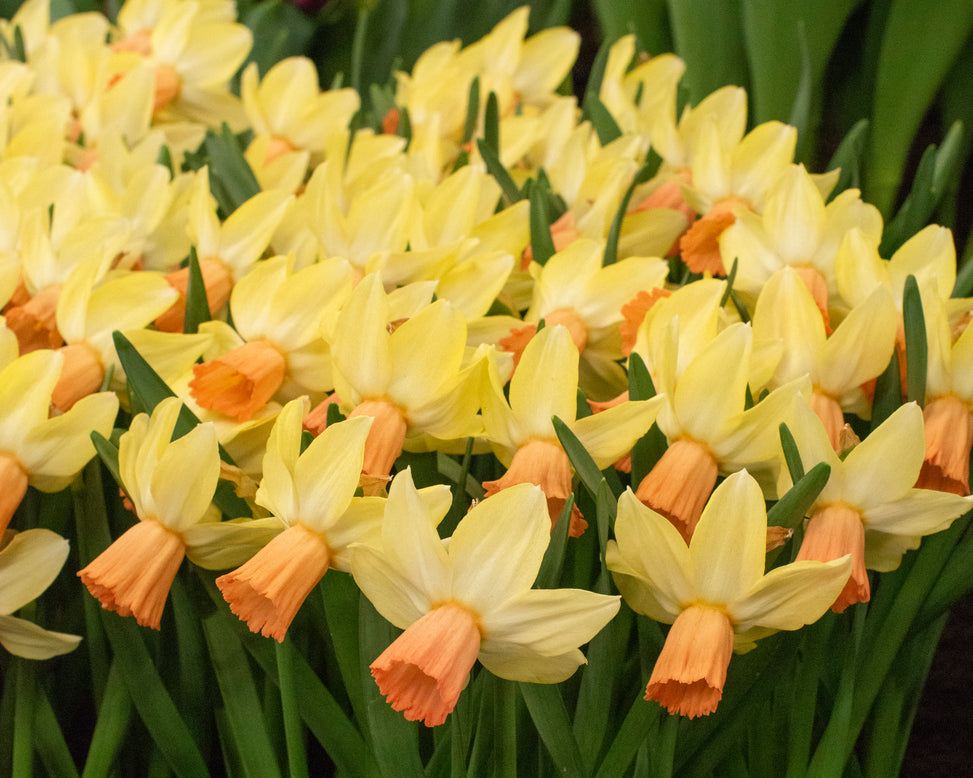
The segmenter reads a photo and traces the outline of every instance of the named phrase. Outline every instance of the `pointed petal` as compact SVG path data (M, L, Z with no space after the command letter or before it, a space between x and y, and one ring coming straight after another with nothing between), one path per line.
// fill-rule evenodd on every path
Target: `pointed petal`
M530 588L536 576L550 539L550 521L545 497L539 487L528 484L517 484L476 504L459 523L449 542L449 554L453 568L453 595L485 617L504 606L508 599Z
M299 516L292 517L291 521L299 520L315 531L324 532L341 517L350 504L359 480L362 469L365 442L372 423L372 418L367 416L357 416L329 426L313 441L297 461L294 471L294 479L299 505Z
M198 425L187 434L169 444L160 458L152 475L150 489L155 501L156 513L154 517L171 529L179 531L199 521L212 501L219 477L220 469L216 431L212 422L205 422Z
M944 530L957 518L973 507L973 496L964 497L949 493L923 489L911 489L905 496L876 505L863 511L862 520L867 530L874 530L897 535L928 535Z
M550 655L562 654L587 642L605 626L618 611L621 598L578 589L556 589L552 590L527 590L514 599L487 614L482 614L483 640L493 646L508 643L529 647L539 654Z
M389 315L389 302L382 287L381 280L377 273L366 277L357 285L343 307L331 340L333 364L361 397L380 397L385 393L392 378L392 361L387 326Z
M666 400L662 396L658 395L649 400L641 401L629 401L588 417L578 420L570 427L598 466L603 469L609 466L627 452L649 430Z
M696 599L694 564L688 547L676 528L666 519L643 505L628 489L619 499L615 531L618 553L625 566L622 572L647 582L653 596L662 608L674 616Z
M510 406L528 437L555 438L550 418L555 415L570 424L576 419L578 374L578 352L567 329L562 324L551 328L546 327L532 339L525 349L521 360L510 382ZM537 391L542 385L545 391Z
M10 614L37 598L54 581L66 560L69 549L68 541L55 533L45 529L33 529L17 533L12 540L0 553L0 614Z
M922 411L916 403L909 403L899 408L850 452L843 462L846 480L844 500L863 513L881 505L906 496L917 479L925 453L925 441Z
M73 651L81 641L81 637L47 630L26 620L10 616L0 616L0 644L11 654L29 659L43 660Z
M885 287L877 287L864 303L855 307L836 329L824 345L821 355L821 363L817 371L817 382L822 390L834 396L839 396L881 374L888 364L893 352L899 317L890 293Z
M570 677L578 667L586 663L585 657L580 650L574 649L563 654L555 656L540 655L528 647L508 644L497 646L486 641L481 644L478 659L484 667L498 677L510 680L535 683L558 683Z
M445 301L437 301L398 327L389 340L391 359L391 380L388 390L389 399L404 407L420 405L456 375L461 364L466 338L466 326L462 315Z
M385 619L400 629L406 628L430 610L434 601L430 594L413 575L392 562L388 558L369 546L361 545L353 548L351 560L351 573L361 591Z
M722 605L736 601L755 585L763 574L767 532L766 511L763 495L756 481L744 470L731 475L716 488L704 509L689 545L694 567L697 597L708 603Z
M772 570L748 593L728 609L737 630L743 631L756 626L780 630L793 630L816 621L830 608L846 583L851 570L851 560L848 555L840 559L825 563L810 561L795 562Z

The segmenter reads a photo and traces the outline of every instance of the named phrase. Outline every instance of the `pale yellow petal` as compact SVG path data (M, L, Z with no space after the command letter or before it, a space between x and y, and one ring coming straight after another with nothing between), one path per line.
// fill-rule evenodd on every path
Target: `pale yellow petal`
M550 539L550 520L544 495L539 487L529 484L516 484L476 504L459 523L449 542L449 554L453 568L453 596L479 613L484 620L501 610L505 611L509 599L529 589L537 574Z
M82 637L46 630L31 622L11 616L0 616L0 644L11 654L29 659L41 660L68 653L76 648Z
M220 468L215 426L211 423L201 423L185 435L169 443L159 459L151 478L150 487L155 501L156 513L154 517L173 530L179 531L199 521L212 501L219 476Z
M906 496L917 479L925 453L925 441L922 411L915 402L900 407L849 453L843 462L846 480L845 501L864 512ZM903 534L915 534L905 530Z
M654 422L665 401L663 397L658 395L649 400L641 401L629 401L588 417L576 420L570 427L600 469L606 468L630 450L635 443L647 432Z
M272 517L263 519L204 522L189 527L182 533L186 546L186 555L193 564L206 570L224 570L238 567L249 559L285 528L284 524L278 519Z
M510 382L509 398L511 407L526 435L552 439L554 435L551 419L555 415L570 424L575 420L577 408L578 362L578 352L567 329L561 325L546 327L532 339L524 351L523 356Z
M483 641L478 658L484 667L498 677L514 681L551 684L566 680L582 665L587 663L581 650L575 649L556 656L551 656L538 654L529 647L505 644L497 647L488 641Z
M865 509L862 514L862 521L867 529L889 534L911 536L923 536L941 531L949 527L954 520L973 508L973 497L923 489L910 489L905 496L884 502Z
M7 546L0 553L0 614L9 615L41 595L56 578L68 556L69 544L66 539L47 529L33 529L17 533Z

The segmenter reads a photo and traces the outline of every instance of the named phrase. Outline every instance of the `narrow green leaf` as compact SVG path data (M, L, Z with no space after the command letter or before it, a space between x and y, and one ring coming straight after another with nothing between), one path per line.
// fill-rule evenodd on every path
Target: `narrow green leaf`
M244 156L241 142L224 121L219 135L208 129L203 145L208 158L211 191L217 201L224 218L230 214L246 201L261 191L259 183Z
M200 324L211 319L205 285L201 271L195 246L191 246L188 261L189 276L187 289L184 322L184 333L197 333Z
M574 736L559 686L545 684L519 683L519 689L538 733L559 772L566 775L576 776L585 775L584 767L577 741Z
M768 511L767 518L768 525L793 528L801 521L830 478L830 465L824 462L819 462L798 480L794 484ZM782 425L782 435L786 425Z
M521 200L521 192L506 169L501 162L497 151L482 139L477 139L476 143L487 170L497 181L508 204Z
M396 134L406 140L405 150L407 150L411 144L412 134L411 118L407 108L403 107L400 111L399 118L396 129Z
M572 510L575 503L573 494L566 499L565 504L551 532L551 537L534 584L534 588L545 589L556 588L561 580L567 546L567 541Z
M76 778L78 772L59 723L44 688L39 685L36 689L34 719L34 747L48 775L69 778Z
M359 607L361 666L360 684L364 685L366 712L373 753L383 775L408 776L423 776L424 772L418 749L418 723L405 720L402 713L394 711L380 692L376 683L369 673L368 667L395 639L397 631L381 617L368 600L362 594Z
M973 28L973 6L965 0L941 0L935 3L916 3L911 0L891 0L882 35L873 95L872 130L868 150L865 198L876 205L883 214L888 214L901 181L908 153L918 129L945 77Z
M584 109L586 117L590 120L598 136L601 145L605 146L622 136L622 132L614 117L596 94L587 94L584 101Z
M263 712L250 667L242 648L233 631L226 625L226 620L231 617L221 611L203 619L203 628L213 669L223 702L229 730L235 747L246 775L257 777L280 775L276 754L265 726Z
M602 42L596 55L589 72L584 96L581 101L582 107L586 104L589 96L596 97L600 94L601 86L603 79L609 53L614 39L606 36Z
M114 766L116 755L126 736L132 712L132 704L116 661L110 667L102 703L99 708L95 726L90 742L81 778L107 778Z
M861 188L862 182L862 161L867 141L870 125L867 117L857 121L846 134L831 158L826 168L827 172L840 168L839 178L828 199L832 199L848 188Z
M899 355L897 351L892 354L889 364L883 372L877 379L872 408L872 415L869 429L874 430L898 408L901 403L902 396L899 366Z
M921 298L917 282L914 276L910 275L906 280L903 296L903 316L906 350L906 361L907 401L924 404L925 398L928 352L924 317Z
M532 187L529 194L530 208L530 232L531 248L534 261L543 266L554 254L556 250L550 227L551 219L548 211L547 198L543 192L537 187Z
M619 778L627 773L628 768L640 746L645 742L647 732L655 728L662 714L662 709L656 702L644 700L640 692L631 706L598 768L595 778Z
M665 0L595 0L592 4L605 41L613 42L625 34L635 32L642 50L654 54L673 50L672 42Z
M688 91L689 102L694 105L721 86L734 84L747 88L749 84L749 71L741 21L741 0L727 0L717 3L706 0L667 0L676 52L688 64L680 86ZM785 104L785 111L790 105L789 99Z
M628 365L629 397L632 401L652 399L656 394L656 390L650 374L644 360L637 352L633 351L630 355Z
M11 662L11 678L8 682L14 684L15 688L13 752L11 775L15 778L30 778L33 772L34 707L36 663L16 656Z
M477 713L476 724L472 729L472 746L465 774L472 778L490 773L496 752L496 728L497 698L501 680L488 672L480 672L477 677L482 686Z
M96 431L92 431L90 436L94 446L98 455L113 477L120 488L123 488L119 471L118 452L118 447L104 437Z
M793 483L796 484L804 477L805 473L803 463L794 437L785 423L779 424L779 433L782 447L786 463Z
M726 278L726 287L720 301L720 307L725 306L729 300L733 291L733 286L738 268L738 257L734 257L730 270Z
M551 420L561 445L579 476L592 495L597 495L599 486L603 478L602 473L576 436L567 425L559 418L555 416Z
M500 149L499 114L498 100L495 92L490 92L487 98L484 111L484 134L483 141L488 145L499 155Z
M467 110L461 143L464 145L472 141L475 134L479 115L479 109L480 81L478 75L471 81L467 103Z

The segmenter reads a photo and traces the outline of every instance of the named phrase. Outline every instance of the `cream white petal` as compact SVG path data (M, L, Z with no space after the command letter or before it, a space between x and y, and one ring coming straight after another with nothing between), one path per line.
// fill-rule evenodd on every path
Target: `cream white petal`
M524 350L522 358L510 382L509 397L510 406L527 435L551 439L554 435L551 419L555 415L568 423L575 421L577 405L578 365L578 352L567 329L561 325L546 327L533 338Z
M618 553L624 563L623 573L632 574L651 583L652 594L664 610L674 614L696 599L695 570L690 551L682 537L670 522L641 503L628 489L619 499L615 530Z
M539 655L529 647L508 644L496 645L488 641L483 641L478 658L484 667L498 677L514 681L551 684L560 682L570 677L581 665L586 664L586 659L578 648L556 656Z
M359 588L384 618L400 629L406 628L430 610L434 600L420 582L416 580L411 570L407 572L374 549L366 545L359 545L352 549L351 572Z

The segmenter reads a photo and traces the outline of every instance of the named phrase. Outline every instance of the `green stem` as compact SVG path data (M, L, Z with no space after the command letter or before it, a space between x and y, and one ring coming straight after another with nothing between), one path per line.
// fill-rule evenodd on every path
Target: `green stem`
M275 644L279 685L289 772L292 778L306 778L308 774L303 727L297 706L292 657L293 648L288 637L284 642Z
M35 676L34 665L30 660L18 659L12 665L16 690L12 771L13 778L28 778L32 775L33 757L32 739L33 735Z
M131 702L125 686L124 680L117 664L112 662L98 711L98 715L82 774L82 778L100 778L108 775L115 763L116 755L127 731L132 709Z
M362 94L361 74L364 57L370 10L361 4L358 10L358 15L353 38L351 54L350 77L351 86L360 94Z

